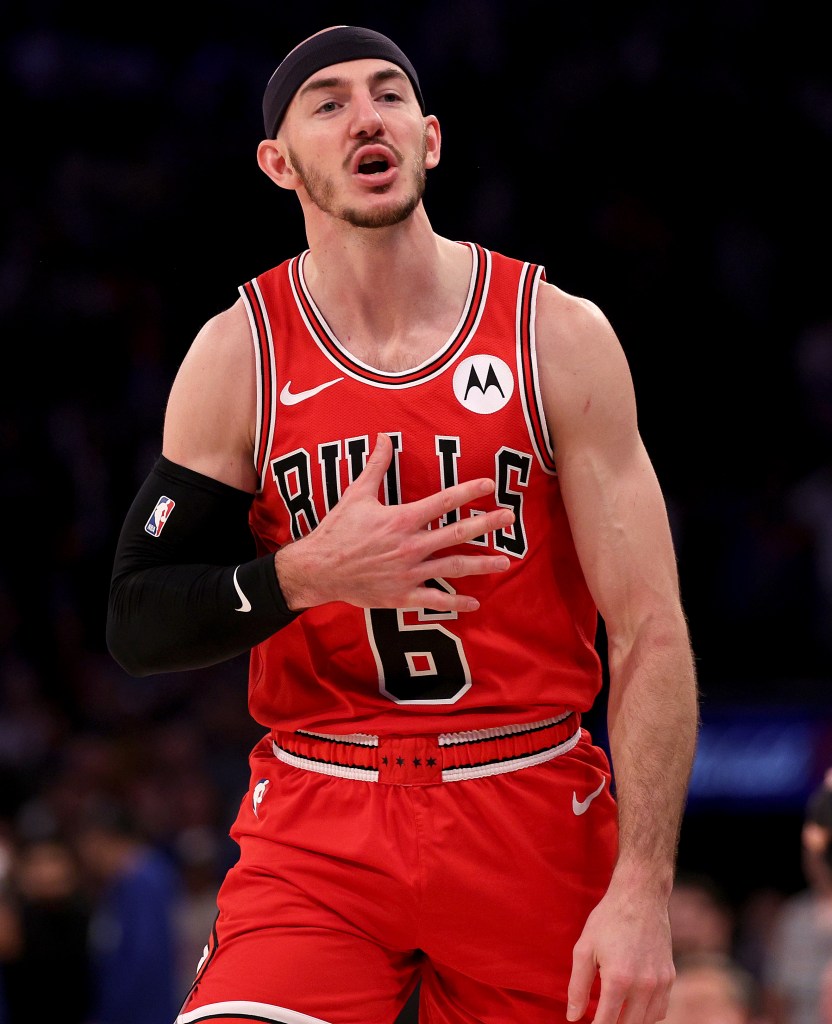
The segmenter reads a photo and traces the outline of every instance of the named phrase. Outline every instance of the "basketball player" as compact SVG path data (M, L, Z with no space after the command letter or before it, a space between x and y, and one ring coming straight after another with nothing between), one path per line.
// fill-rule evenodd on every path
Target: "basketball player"
M534 1024L593 1019L600 1024L651 1024L664 1016L673 975L667 906L698 721L694 671L665 504L638 431L630 372L616 336L599 308L546 282L542 267L435 234L422 201L426 175L440 160L441 126L426 110L416 70L395 42L369 29L336 25L303 41L280 64L265 89L259 166L278 187L295 193L304 212L308 249L241 285L236 302L201 328L176 377L167 406L161 455L127 514L116 554L108 621L110 652L134 676L211 665L251 649L248 706L265 733L251 754L251 785L231 831L241 854L220 888L218 918L177 1023L257 1021L287 1024L391 1024L420 980L421 1020L430 1024ZM602 686L595 630L600 612L608 634L610 763L580 722Z

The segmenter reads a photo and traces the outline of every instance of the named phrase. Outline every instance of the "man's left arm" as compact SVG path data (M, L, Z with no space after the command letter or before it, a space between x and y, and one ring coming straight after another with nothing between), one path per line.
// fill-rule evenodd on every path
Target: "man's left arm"
M622 349L606 318L594 305L553 290L546 290L539 300L539 364L543 396L564 500L582 567L606 628L610 682L608 717L610 749L619 815L619 852L608 891L589 917L575 950L568 996L571 1021L583 1015L595 975L601 973L601 991L595 1024L652 1024L664 1017L674 975L667 905L673 881L680 828L693 761L699 719L695 667L679 589L677 565L665 502L654 470L639 433L631 375Z

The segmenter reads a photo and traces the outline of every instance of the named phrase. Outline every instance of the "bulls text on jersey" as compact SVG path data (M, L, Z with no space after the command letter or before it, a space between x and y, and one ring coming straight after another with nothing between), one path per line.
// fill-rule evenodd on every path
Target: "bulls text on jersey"
M320 442L315 458L307 448L300 447L270 461L271 474L289 517L291 535L296 541L313 530L323 516L336 505L346 485L356 479L363 469L370 450L370 435ZM528 548L523 518L524 491L528 484L534 458L530 453L503 446L494 453L495 503L514 511L515 520L511 528L494 530L490 543L493 548L517 558L524 558ZM462 453L460 438L435 435L435 448L437 459L437 490L459 483L457 468ZM401 503L400 456L403 450L401 433L390 432L394 453L384 481L384 502L389 505ZM459 510L450 510L438 524L445 525L458 520ZM489 545L489 538L483 535L469 542L481 546ZM469 514L477 515L479 510L472 509ZM315 462L319 465L317 471L312 469Z

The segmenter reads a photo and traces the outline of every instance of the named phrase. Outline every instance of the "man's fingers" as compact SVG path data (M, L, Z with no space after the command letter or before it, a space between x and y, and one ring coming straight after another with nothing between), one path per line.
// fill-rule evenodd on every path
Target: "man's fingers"
M451 524L427 532L424 538L425 547L428 552L433 552L456 545L466 543L476 538L490 533L494 530L511 526L514 521L514 513L508 509L501 508L473 516L467 516Z
M466 612L479 610L480 601L471 595L461 594L424 585L413 589L402 604L397 602L394 608L427 609L442 612ZM457 574L452 570L440 573L441 566L438 562L435 566L427 566L434 573L433 580L440 577L446 581L458 575L471 575L494 571L493 567L489 569L482 566L475 569L467 568Z
M388 434L379 431L376 438L376 443L369 456L361 473L351 485L352 490L365 491L376 497L385 475L390 465L393 453L393 444Z
M669 1007L669 1001L670 991L669 987L663 987L656 990L651 998L644 1016L645 1021L663 1021L667 1015Z
M582 1017L586 1010L589 1000L592 985L596 975L597 967L592 957L579 956L577 950L573 958L573 968L568 988L567 1021L577 1021Z
M654 980L642 979L620 979L612 981L608 978L602 982L599 1000L594 1019L595 1024L652 1024L665 1018L667 1010L669 990L663 986L659 987Z
M426 526L454 509L493 492L495 488L494 481L488 478L478 478L446 488L427 497L411 503L415 513L421 519L422 525Z
M496 484L490 478L479 478L451 486L410 504L413 521L423 528L440 519L449 512L477 499L493 493ZM514 520L514 513L506 509L498 509L483 515L462 518L455 523L434 531L433 543L429 543L429 550L466 542L498 528L510 526ZM362 472L350 486L348 490L377 498L393 456L393 445L389 435L380 431Z
M617 1024L625 1012L623 996L613 993L609 984L606 988L602 985L601 992L593 1021L599 1024ZM568 1019L573 1019L567 1015Z
M510 568L509 558L503 555L487 556L450 555L444 558L439 558L423 563L422 568L428 570L432 578L455 578L474 575L483 575L495 572L504 572Z

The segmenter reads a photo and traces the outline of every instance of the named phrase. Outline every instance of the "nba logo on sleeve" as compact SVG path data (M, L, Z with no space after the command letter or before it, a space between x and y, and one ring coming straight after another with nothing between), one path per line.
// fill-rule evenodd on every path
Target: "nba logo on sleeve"
M154 509L145 525L145 532L156 538L160 535L163 528L175 505L175 501L165 496L161 496L158 500Z
M252 795L252 801L254 816L259 818L258 809L263 800L267 788L269 784L269 780L265 778L258 781Z

